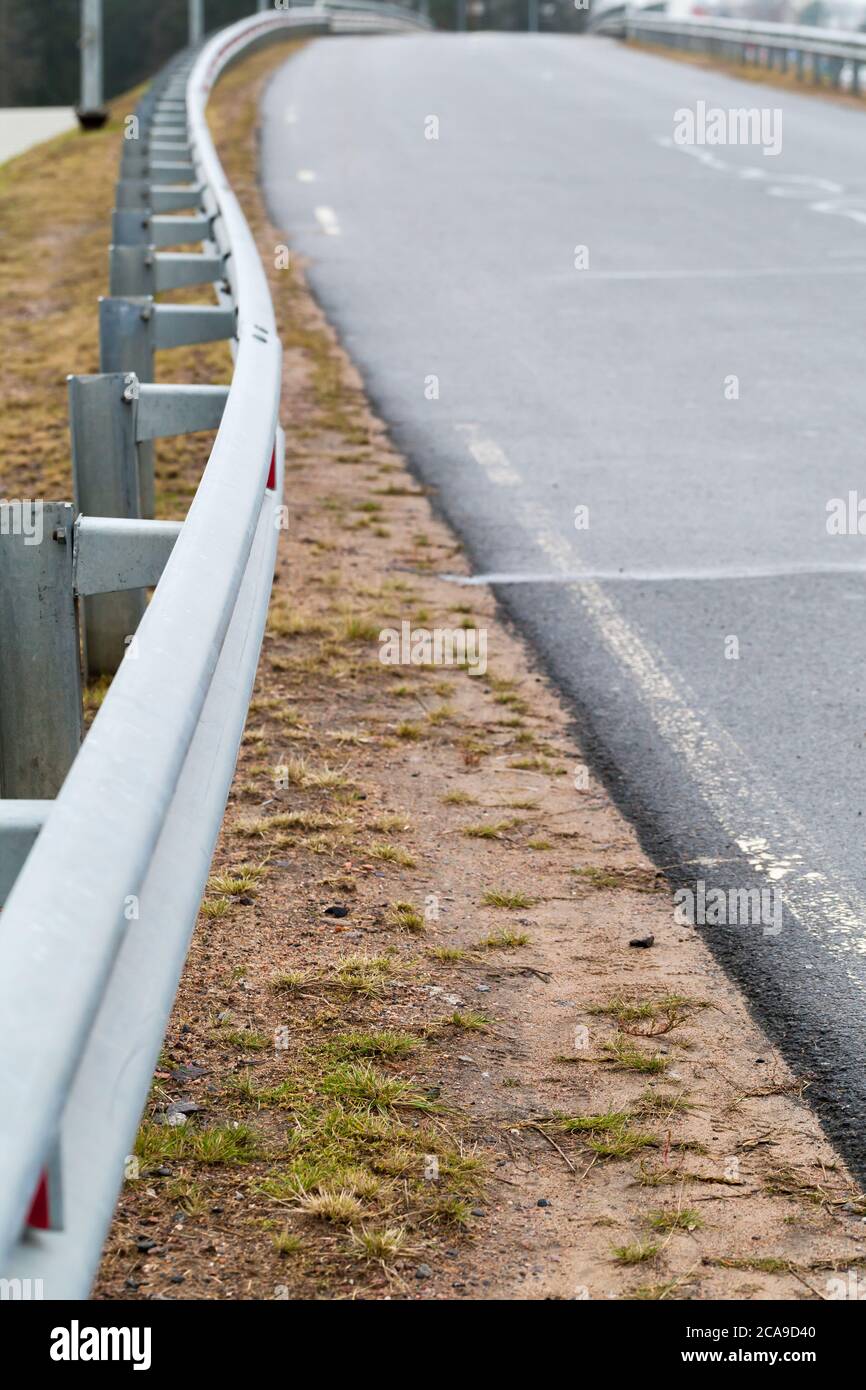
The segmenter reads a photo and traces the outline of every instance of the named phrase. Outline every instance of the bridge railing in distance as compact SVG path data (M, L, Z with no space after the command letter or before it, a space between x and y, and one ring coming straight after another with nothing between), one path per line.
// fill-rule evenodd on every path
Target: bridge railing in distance
M3 529L0 539L0 1011L5 1026L0 1065L0 1280L36 1285L47 1300L88 1295L122 1181L135 1170L130 1156L209 872L250 700L272 584L282 502L284 437L279 423L281 351L267 279L243 212L220 164L205 118L209 94L226 67L257 45L291 35L319 35L341 27L342 12L318 6L241 20L167 66L136 109L137 138L124 140L110 255L110 295L100 301L100 374L69 378L75 503L21 503L23 527ZM218 432L184 523L153 520L153 440L214 427ZM230 386L153 385L154 355L177 345L227 339L234 361ZM82 743L80 639L88 674L113 673L109 690ZM356 13L380 31L426 28L428 22L395 6L368 4ZM210 303L166 306L155 299L160 291L189 284L211 287ZM196 254L164 249L192 243L202 245Z
M862 68L866 63L866 33L816 27L732 19L709 19L701 17L673 17L631 6L614 4L599 13L589 24L594 33L659 45L684 51L710 53L723 60L793 75L798 79L819 86L831 86L859 95L864 85Z

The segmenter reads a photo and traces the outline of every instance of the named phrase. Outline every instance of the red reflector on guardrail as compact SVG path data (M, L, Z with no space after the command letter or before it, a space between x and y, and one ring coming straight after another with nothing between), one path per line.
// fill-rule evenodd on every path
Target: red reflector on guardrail
M47 1172L42 1172L28 1215L26 1225L31 1228L41 1230L51 1230L50 1209L49 1182Z
M53 1146L45 1166L41 1172L27 1215L26 1226L31 1229L43 1231L57 1231L62 1229L63 1221L62 1177L60 1145L57 1141Z

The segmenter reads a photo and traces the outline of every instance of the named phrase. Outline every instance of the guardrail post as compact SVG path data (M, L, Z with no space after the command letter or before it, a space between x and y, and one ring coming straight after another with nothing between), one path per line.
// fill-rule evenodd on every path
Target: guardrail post
M109 287L111 296L132 297L156 293L156 248L151 245L112 244L109 248Z
M151 382L154 375L154 357L153 328L155 308L152 296L132 297L101 297L99 301L100 369L101 373L134 373L140 382Z
M0 507L0 792L7 799L50 799L56 796L78 751L81 739L82 713L78 626L73 590L73 507L68 503L24 502ZM18 509L9 524L9 507Z
M138 383L134 374L112 373L94 376L73 376L69 378L69 400L76 510L92 517L138 518L142 515L136 430ZM144 590L132 590L90 597L83 600L85 668L89 676L115 673L123 657L127 638L135 632L146 608Z
M101 297L99 303L100 369L102 373L133 373L141 383L154 380L154 301L150 295L135 298ZM147 519L153 518L155 509L155 479L154 446L149 441L138 445L140 515Z

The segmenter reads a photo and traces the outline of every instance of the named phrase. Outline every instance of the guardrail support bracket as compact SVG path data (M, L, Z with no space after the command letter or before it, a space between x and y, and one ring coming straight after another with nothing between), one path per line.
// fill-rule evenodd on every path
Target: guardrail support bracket
M117 209L130 208L149 209L156 214L198 208L203 195L201 184L188 184L176 185L155 181L150 177L121 178L117 183L115 196Z
M118 209L113 212L112 237L114 246L153 245L157 248L204 242L211 235L211 219L203 215L187 216L173 216L155 215L146 209Z
M181 523L80 516L76 519L74 531L74 587L76 595L81 597L153 587L158 583L181 529Z
M224 275L225 263L223 256L197 253L159 253L154 245L114 245L110 247L109 278L111 295L153 295L171 289L209 284L221 279Z
M134 373L142 383L152 383L154 375L153 351L183 346L235 338L237 333L237 315L235 309L209 305L180 305L156 304L152 296L116 296L100 298L100 369L104 373L117 372ZM143 471L142 448L141 444L139 451L140 466Z
M218 429L230 390L228 386L144 385L139 388L137 423L137 438L141 441L174 436L203 430Z

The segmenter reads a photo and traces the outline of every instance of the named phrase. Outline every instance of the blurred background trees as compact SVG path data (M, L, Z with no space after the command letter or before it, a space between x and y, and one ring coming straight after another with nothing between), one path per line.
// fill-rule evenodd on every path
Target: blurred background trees
M73 105L77 101L79 80L78 45L80 19L79 0L0 0L0 106L37 105ZM105 94L111 97L145 80L185 42L188 30L187 0L104 0ZM255 11L253 0L206 0L207 27L213 29Z
M78 97L79 0L0 0L0 106L47 105L74 105ZM106 96L112 97L144 80L185 43L187 31L187 0L104 0L105 70ZM527 27L528 0L466 0L468 27L519 30ZM588 11L575 8L574 0L539 0L539 21L541 30L579 30L585 26ZM206 27L212 30L255 11L253 0L206 0ZM431 17L440 28L455 27L458 0L431 0Z

